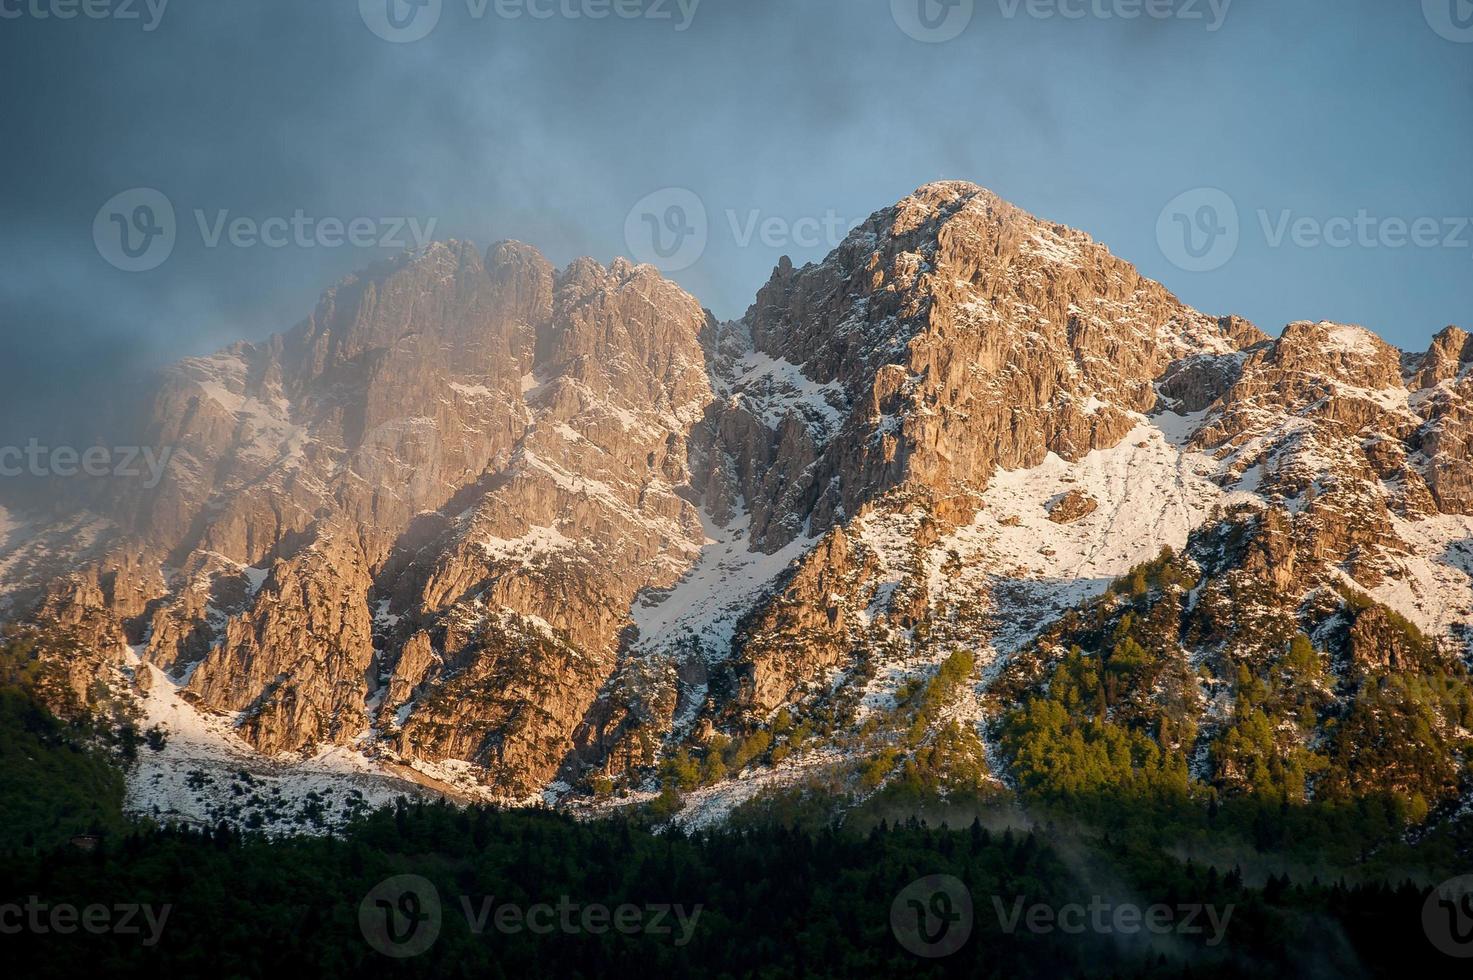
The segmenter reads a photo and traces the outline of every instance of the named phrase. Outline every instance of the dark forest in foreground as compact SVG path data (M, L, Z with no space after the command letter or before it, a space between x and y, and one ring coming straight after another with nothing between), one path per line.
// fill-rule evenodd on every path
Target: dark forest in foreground
M1055 823L1042 811L1032 829L1003 827L1004 809L977 802L980 820L945 826L966 804L910 803L925 819L854 809L841 824L828 820L834 802L793 793L745 809L724 829L694 835L652 831L648 812L586 823L544 811L506 811L409 802L372 814L337 836L277 838L136 824L121 816L121 782L107 753L85 744L91 733L59 723L12 687L4 697L4 820L0 846L3 947L17 975L323 976L858 976L862 975L1035 976L1401 976L1414 969L1449 973L1461 964L1433 947L1423 917L1432 888L1412 883L1455 872L1469 852L1466 832L1445 829L1409 846L1402 834L1359 842L1365 857L1348 860L1344 876L1263 874L1267 867L1319 865L1345 848L1345 818L1271 808L1249 817L1221 810L1192 817L1141 801L1094 799L1090 828ZM1180 857L1195 819L1221 848L1238 841L1242 861L1227 868ZM917 894L930 919L921 927L924 954L960 947L945 956L917 955L904 931ZM972 905L968 926L960 903L915 882L936 875L954 876ZM394 915L389 941L374 925Z

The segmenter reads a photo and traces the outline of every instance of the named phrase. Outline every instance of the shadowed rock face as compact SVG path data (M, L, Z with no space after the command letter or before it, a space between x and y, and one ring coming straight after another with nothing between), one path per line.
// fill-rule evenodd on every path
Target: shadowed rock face
M580 260L559 271L527 245L438 244L340 282L292 332L175 365L157 385L143 439L174 454L157 491L123 483L62 495L57 516L0 552L0 580L12 612L50 636L78 697L125 645L180 679L200 707L236 717L241 734L267 754L344 743L407 760L472 762L505 795L525 798L560 771L638 766L663 739L773 711L881 642L922 660L996 599L960 583L948 541L975 520L996 475L1119 448L1150 412L1194 413L1188 446L1220 462L1220 483L1296 505L1313 555L1375 584L1396 544L1393 520L1473 512L1470 338L1450 327L1423 357L1406 357L1357 327L1295 323L1274 341L1243 320L1200 315L1081 233L1031 217L972 184L934 183L868 220L820 265L781 264L742 321L717 325L694 299L648 266ZM689 629L640 636L641 610L691 606L697 589L726 603L733 624L712 643ZM1053 520L1089 531L1107 497L1082 488L1055 495ZM745 582L737 557L793 553ZM888 549L918 556L905 575Z
M565 741L609 670L636 591L672 584L705 540L696 509L676 492L690 483L688 439L712 400L701 341L711 325L697 302L648 267L579 261L558 273L533 248L505 242L483 257L467 244L438 245L346 281L324 295L312 317L286 335L179 364L166 374L154 399L149 437L174 451L172 469L155 494L129 489L102 503L116 539L101 562L53 584L45 619L61 624L97 610L90 645L114 648L128 633L160 667L190 671L188 689L206 709L242 714L242 733L266 753L350 740L383 719L393 719L402 744L434 757L487 755L488 745L424 733L431 725L459 725L474 709L447 709L440 689L496 672L482 661L510 646L507 635L568 652L557 703L509 683L486 695L504 714L536 701L541 714L509 733L490 723L500 740ZM433 710L433 723L399 711L415 697ZM527 767L527 752L500 744L496 755ZM556 767L551 753L526 772Z

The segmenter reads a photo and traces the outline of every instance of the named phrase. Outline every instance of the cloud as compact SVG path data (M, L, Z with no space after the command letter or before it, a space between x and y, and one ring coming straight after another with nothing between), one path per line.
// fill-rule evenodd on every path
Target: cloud
M1211 35L1189 24L1003 17L998 3L979 1L976 20L948 44L922 44L898 29L887 4L842 0L701 0L687 31L655 18L473 18L467 0L447 0L435 31L415 44L387 43L364 26L356 0L261 0L248 4L171 4L155 32L118 22L6 21L0 33L0 77L10 98L1 119L0 332L20 379L0 389L0 440L63 420L78 391L98 391L150 366L290 327L309 311L322 288L381 257L381 248L207 247L195 212L261 221L277 217L435 220L437 237L529 240L558 262L628 253L624 222L633 203L666 186L696 191L712 216L712 239L700 262L675 277L722 317L739 316L782 253L800 262L821 258L831 243L738 241L731 220L861 219L932 178L972 178L1044 216L1082 226L1163 279L1172 272L1155 252L1154 223L1164 200L1199 183L1230 186L1244 200L1274 202L1283 187L1314 185L1352 205L1384 191L1386 179L1421 189L1420 207L1445 210L1466 204L1467 126L1424 132L1415 148L1402 136L1408 113L1384 93L1412 90L1419 121L1466 118L1468 67L1418 19L1360 3L1356 17L1378 17L1379 59L1351 75L1309 53L1260 60L1254 51L1286 49L1312 25L1317 49L1352 50L1365 26L1347 21L1343 2L1319 0L1295 9L1236 0L1222 31ZM1314 256L1257 255L1247 248L1239 262L1215 276L1166 283L1211 312L1242 311L1271 329L1330 295L1373 325L1422 339L1473 300L1464 257L1414 256L1426 276L1395 297L1375 286L1383 257L1349 256L1327 284ZM178 244L160 268L131 275L108 266L92 244L92 224L101 203L134 186L160 190L178 213ZM1306 112L1322 122L1324 146L1297 147ZM1403 255L1396 274L1416 275ZM574 0L547 9L584 9Z

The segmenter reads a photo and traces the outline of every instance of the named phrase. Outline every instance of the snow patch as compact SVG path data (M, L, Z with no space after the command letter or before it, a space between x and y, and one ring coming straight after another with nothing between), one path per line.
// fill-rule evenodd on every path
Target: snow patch
M647 652L671 648L682 643L697 643L706 661L712 663L728 658L737 621L791 563L811 549L814 539L799 538L771 556L748 548L749 514L723 528L702 508L699 512L707 541L694 565L674 587L666 592L646 592L631 611L639 636L635 648Z

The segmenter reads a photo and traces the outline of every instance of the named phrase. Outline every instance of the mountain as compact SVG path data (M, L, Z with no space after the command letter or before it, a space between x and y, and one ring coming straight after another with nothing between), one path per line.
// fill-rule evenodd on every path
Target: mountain
M438 243L344 280L289 333L176 364L158 381L137 440L172 456L157 489L121 479L50 486L48 507L0 511L0 610L58 712L104 711L170 732L130 776L130 806L160 816L281 823L330 791L334 814L409 786L461 796L597 807L655 797L690 823L716 818L763 790L824 782L859 800L915 784L941 792L1064 793L1141 783L1224 797L1268 791L1307 800L1391 793L1422 816L1467 798L1473 608L1473 339L1449 326L1423 355L1399 352L1359 326L1297 322L1272 339L1244 320L1195 312L1083 233L1034 218L975 185L944 181L873 215L820 264L778 267L742 320L722 324L652 267L581 259L558 271L529 245Z

